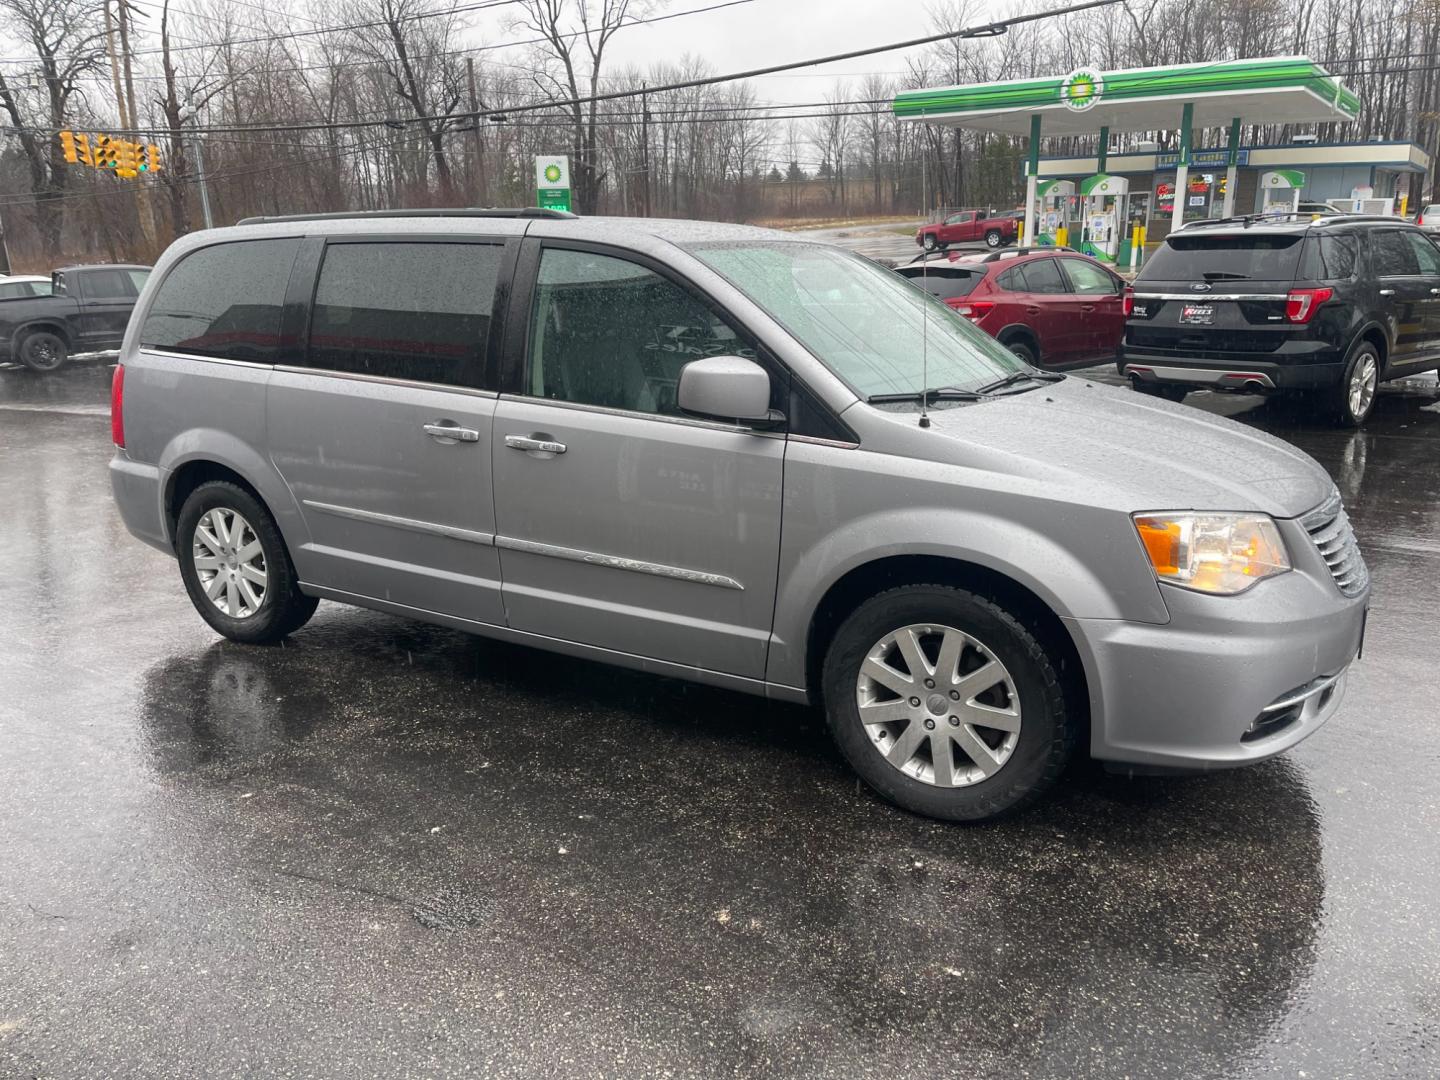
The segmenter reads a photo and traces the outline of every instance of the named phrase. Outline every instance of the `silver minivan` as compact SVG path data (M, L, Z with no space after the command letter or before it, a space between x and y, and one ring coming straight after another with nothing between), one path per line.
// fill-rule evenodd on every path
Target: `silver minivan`
M1287 750L1334 715L1363 634L1369 578L1335 487L1316 462L1278 439L1178 405L1030 367L905 279L857 255L769 230L694 222L580 218L548 211L457 210L254 220L181 238L156 265L130 323L113 388L113 494L131 532L174 557L196 609L217 632L239 642L270 642L299 630L326 598L533 646L823 708L836 741L857 772L885 798L920 813L953 820L981 820L1028 804L1056 779L1077 747L1126 771L1183 771L1245 765Z

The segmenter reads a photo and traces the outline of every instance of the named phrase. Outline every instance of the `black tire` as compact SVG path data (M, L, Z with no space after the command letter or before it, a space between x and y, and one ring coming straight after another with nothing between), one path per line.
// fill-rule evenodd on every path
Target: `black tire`
M276 642L303 626L315 612L319 600L301 593L295 569L272 515L252 493L228 481L209 481L198 486L186 500L177 519L176 546L184 585L198 613L212 628L225 637L237 642L256 644ZM262 599L254 612L237 617L222 611L208 598L195 563L196 529L205 513L216 508L237 512L249 525L261 547L267 581Z
M1382 366L1378 350L1371 342L1362 342L1355 349L1340 381L1323 396L1323 408L1332 422L1341 427L1358 427L1363 425L1373 410L1381 377ZM1353 384L1363 377L1368 362L1370 375L1368 398L1362 392L1360 405L1357 410L1352 394Z
M1004 343L1005 347L1015 355L1033 367L1039 367L1039 357L1037 351L1029 342L1022 338L1008 340Z
M1001 232L995 229L992 229L985 232L984 237L984 241L987 246L992 249L998 248L1001 246L1003 239Z
M1133 380L1131 386L1135 391L1144 395L1156 397L1176 403L1182 403L1190 390L1186 386L1170 383L1149 382L1140 380Z
M64 365L68 357L68 349L64 340L58 335L50 331L39 330L30 332L23 337L17 349L17 356L20 362L29 369L39 372L53 372Z
M923 237L922 245L924 249L929 252L933 252L939 250L940 246L936 237L933 233L926 233Z
M900 586L872 597L850 614L840 626L823 662L822 689L828 723L840 749L857 773L882 797L911 812L949 821L978 822L1018 811L1038 799L1061 775L1073 751L1077 732L1055 664L1030 629L997 604L960 588L936 584ZM860 718L856 685L868 652L889 633L917 624L943 625L973 636L1008 670L1020 704L1021 724L1010 754L993 773L965 786L941 787L910 775L888 761Z

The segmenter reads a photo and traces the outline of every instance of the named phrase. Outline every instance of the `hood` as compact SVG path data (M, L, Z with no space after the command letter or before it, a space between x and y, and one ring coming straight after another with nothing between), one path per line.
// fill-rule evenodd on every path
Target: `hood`
M930 410L932 430L971 448L947 459L1006 472L1022 472L1069 485L1071 498L1084 499L1088 487L1096 504L1109 503L1128 512L1155 510L1261 511L1277 518L1295 518L1325 501L1335 485L1329 476L1308 454L1273 436L1199 410L1072 376L1064 381L974 405Z

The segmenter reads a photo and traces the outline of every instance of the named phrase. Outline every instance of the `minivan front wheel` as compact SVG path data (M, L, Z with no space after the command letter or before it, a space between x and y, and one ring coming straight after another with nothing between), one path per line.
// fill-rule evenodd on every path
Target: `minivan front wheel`
M1032 632L999 605L967 591L943 585L915 585L888 590L863 603L840 627L823 664L823 690L827 719L838 745L852 766L884 798L914 812L952 821L979 821L1017 810L1037 799L1060 775L1072 750L1075 735L1056 667Z
M1373 409L1379 380L1380 366L1379 354L1373 344L1363 342L1356 350L1345 370L1342 381L1332 394L1330 411L1340 425L1353 427L1363 424Z
M254 495L233 483L213 480L200 485L187 497L177 520L177 553L185 586L198 613L221 635L246 644L275 642L302 626L313 614L319 601L300 592L294 567L271 515Z

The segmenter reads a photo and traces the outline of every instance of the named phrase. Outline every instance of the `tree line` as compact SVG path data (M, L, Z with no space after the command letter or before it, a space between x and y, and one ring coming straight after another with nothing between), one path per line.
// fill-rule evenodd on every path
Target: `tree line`
M716 74L712 65L692 56L640 66L613 63L614 42L655 19L686 17L663 0L322 0L279 8L266 0L0 0L0 124L0 221L15 265L39 270L68 259L153 259L173 237L201 226L201 169L216 224L251 215L451 205L527 205L534 201L533 156L568 153L580 212L694 217L763 222L915 213L946 205L1014 206L1020 197L1024 139L895 121L888 104L903 89L1058 74L1084 64L1120 68L1274 55L1308 54L1344 79L1363 101L1356 121L1322 126L1322 140L1400 139L1440 152L1440 0L1419 0L1407 8L1322 0L1141 0L1013 28L1001 37L944 41L921 50L871 58L887 72L813 82L822 87L802 101L770 102L757 80L663 89ZM162 148L162 171L126 181L65 162L55 132L127 131ZM994 19L980 0L940 0L929 11L937 32ZM510 17L508 37L494 43L475 38L471 20L492 7ZM1092 152L1093 140L1046 139L1045 153ZM1248 142L1282 141L1291 129L1273 124L1246 130ZM1173 146L1174 131L1120 134ZM1197 133L1196 146L1221 144L1223 132ZM1027 0L1012 10L1039 10L1044 0Z

